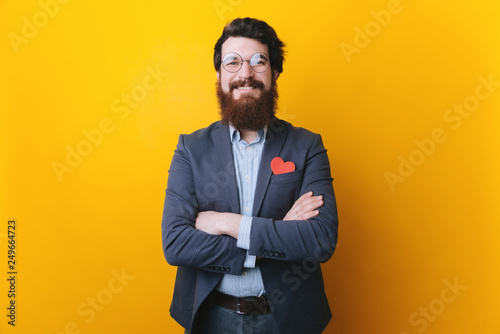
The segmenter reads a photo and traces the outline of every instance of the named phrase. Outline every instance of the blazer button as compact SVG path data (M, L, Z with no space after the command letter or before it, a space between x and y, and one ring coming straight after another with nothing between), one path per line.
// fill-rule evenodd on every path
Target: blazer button
M225 270L226 273L228 273L232 270L228 267L226 267Z
M208 268L210 270L214 270L214 266L213 265L209 265Z
M285 258L286 256L286 254L284 253L280 253L279 257L281 258Z
M265 248L262 252L263 255L267 256L269 253L270 252L266 249Z

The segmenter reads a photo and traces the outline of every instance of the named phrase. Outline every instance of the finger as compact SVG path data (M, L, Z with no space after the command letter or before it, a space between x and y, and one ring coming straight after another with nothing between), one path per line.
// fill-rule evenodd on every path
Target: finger
M314 192L310 191L305 193L297 199L295 203L303 201L309 198L313 197L313 193Z
M319 213L319 211L317 210L312 210L314 211L310 211L306 213L302 214L302 220L307 220L318 215Z
M208 219L209 217L209 212L205 211L203 212L199 212L196 218L196 222L202 222Z
M300 212L303 212L315 209L319 207L324 204L323 203L322 196L317 196L306 199L305 199L294 208L296 210Z
M316 201L315 201L308 203L300 208L298 211L303 213L307 212L312 211L320 207L324 204L322 200L318 200Z
M305 193L296 200L290 210L291 211L292 211L302 204L303 201L311 197L312 197L312 191L308 191L310 192Z
M317 199L314 197L307 196L305 197L303 196L297 200L292 207L292 210L296 210L301 208L311 202L313 202Z
M200 211L198 214L198 216L203 215L207 215L211 213L213 213L213 211Z
M296 200L295 203L299 203L312 197L313 196L313 192L311 191L305 193Z

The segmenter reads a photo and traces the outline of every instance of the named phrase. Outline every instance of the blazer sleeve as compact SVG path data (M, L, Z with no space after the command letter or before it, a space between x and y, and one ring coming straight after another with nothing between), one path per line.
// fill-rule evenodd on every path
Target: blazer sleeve
M308 220L298 220L286 221L260 217L253 217L251 230L249 254L263 257L289 261L301 261L307 258L314 259L319 262L325 262L332 256L336 246L338 235L338 223L336 202L332 182L329 160L320 135L317 134L307 152L304 169L304 174L299 196L309 191L313 191L314 196L322 195L324 203L319 209L320 214ZM287 206L287 210L294 204L280 202L280 198L277 196L272 198L264 198L264 201L275 201L274 205Z
M241 274L246 256L246 250L237 247L237 240L227 235L212 235L195 228L195 223L198 212L198 204L189 150L185 147L183 135L180 135L178 144L171 162L165 199L162 223L162 239L165 258L170 265L193 267L213 272L237 275Z

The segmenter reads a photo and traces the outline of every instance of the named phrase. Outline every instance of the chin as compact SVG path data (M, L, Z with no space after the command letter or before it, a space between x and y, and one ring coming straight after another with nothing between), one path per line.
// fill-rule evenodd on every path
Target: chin
M237 103L242 104L246 104L255 103L258 99L258 97L252 96L241 96L238 98L234 98L234 101Z

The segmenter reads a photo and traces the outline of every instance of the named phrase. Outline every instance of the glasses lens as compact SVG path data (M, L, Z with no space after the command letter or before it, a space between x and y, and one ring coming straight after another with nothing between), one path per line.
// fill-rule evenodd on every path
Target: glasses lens
M263 53L256 53L251 57L250 61L250 65L255 72L262 72L266 71L269 67L270 63L269 59L267 55Z
M229 53L223 58L222 63L223 67L229 72L236 72L241 68L242 60L240 56L238 54L234 53Z

